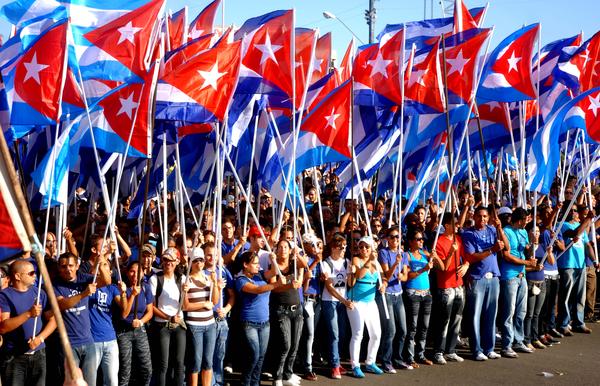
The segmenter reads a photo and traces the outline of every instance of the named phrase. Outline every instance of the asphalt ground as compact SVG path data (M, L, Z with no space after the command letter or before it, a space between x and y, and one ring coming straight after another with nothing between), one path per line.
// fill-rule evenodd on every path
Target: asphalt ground
M377 375L367 374L365 379L355 379L350 376L342 376L341 381L329 378L329 368L314 368L319 378L316 382L304 380L300 384L304 386L349 385L440 385L450 385L454 386L475 385L600 385L600 324L587 324L593 330L592 334L576 334L572 337L564 337L560 344L529 354L520 353L519 358L513 359L502 358L483 362L475 362L465 349L457 352L466 359L463 363L449 363L445 365L422 366L418 369L410 370L398 370L397 374L389 374ZM240 383L235 377L228 380L232 386ZM271 382L264 381L261 385L271 385ZM345 362L344 367L350 368Z

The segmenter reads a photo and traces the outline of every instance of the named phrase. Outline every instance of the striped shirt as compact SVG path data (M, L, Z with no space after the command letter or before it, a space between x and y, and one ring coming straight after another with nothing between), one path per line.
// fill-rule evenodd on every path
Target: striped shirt
M189 303L192 304L209 301L211 293L210 289L210 285L203 285L198 281L190 277L189 285L189 290L187 294ZM215 322L212 309L201 309L203 310L188 311L186 317L186 323L190 325L201 326L206 326L214 323Z

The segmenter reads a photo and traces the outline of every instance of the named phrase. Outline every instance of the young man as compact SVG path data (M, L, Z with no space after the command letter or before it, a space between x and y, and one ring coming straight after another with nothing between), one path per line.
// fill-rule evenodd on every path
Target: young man
M35 385L44 386L46 381L46 365L45 340L57 327L51 311L47 309L48 304L46 293L41 289L39 304L37 301L37 289L34 285L36 279L34 267L31 263L25 260L17 260L10 266L11 276L11 285L0 292L0 307L2 311L0 319L0 333L4 338L0 367L1 380L3 385ZM43 319L38 320L37 324L33 321L37 318L41 318L43 311ZM34 325L36 326L34 335Z

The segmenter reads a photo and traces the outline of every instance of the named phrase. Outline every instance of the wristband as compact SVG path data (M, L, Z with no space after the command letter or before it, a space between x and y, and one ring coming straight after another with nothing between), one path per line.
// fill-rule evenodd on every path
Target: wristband
M45 341L43 337L42 336L38 336L39 339L41 343L44 343Z

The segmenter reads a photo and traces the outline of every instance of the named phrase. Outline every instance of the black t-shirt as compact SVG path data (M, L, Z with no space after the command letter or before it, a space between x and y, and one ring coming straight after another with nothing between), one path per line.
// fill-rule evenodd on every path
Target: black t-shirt
M293 305L300 305L300 298L299 293L300 289L290 288L282 292L271 291L270 298L270 303L271 307L276 307L280 305L290 306ZM290 259L288 269L284 271L282 269L282 274L285 276L288 283L294 279L293 270L293 260Z

